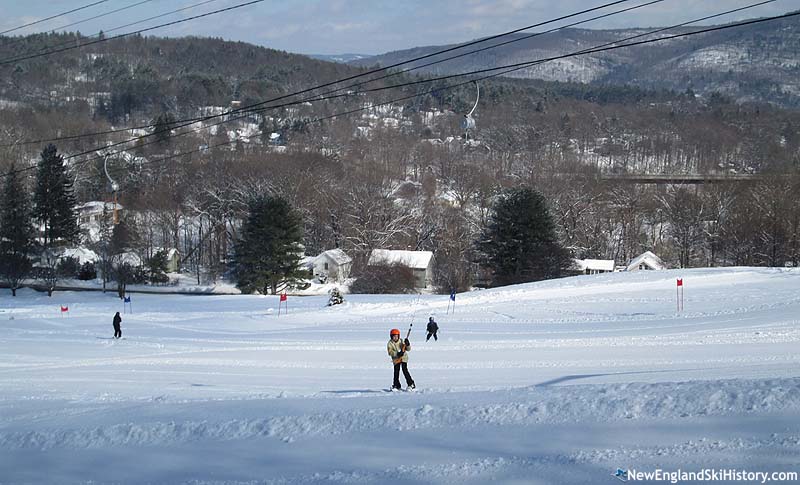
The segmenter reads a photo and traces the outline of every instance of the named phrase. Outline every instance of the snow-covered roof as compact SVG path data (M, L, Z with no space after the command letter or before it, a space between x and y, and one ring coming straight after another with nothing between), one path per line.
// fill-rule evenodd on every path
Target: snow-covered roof
M371 252L368 265L383 265L399 263L414 269L426 269L432 259L433 253L429 251L388 250L380 249L376 249Z
M102 213L105 205L105 210L110 212L114 210L114 202L91 201L78 206L78 210L83 214L92 213ZM118 210L122 210L122 205L117 202L116 206Z
M615 260L584 259L574 259L574 266L577 270L582 271L588 270L613 272L615 267Z
M317 257L313 256L304 256L300 258L299 266L302 268L312 268Z
M58 251L58 257L63 258L75 258L81 265L87 262L95 262L99 260L98 256L95 252L83 247L79 247L75 248L66 248Z
M326 257L334 261L337 265L341 265L346 264L352 262L352 258L349 256L342 250L338 248L325 251L319 255L315 259L315 263L318 258Z
M666 265L660 258L650 251L646 251L630 261L627 267L627 271L636 270L642 264L647 265L650 269L657 270L661 270L666 269Z
M181 256L179 250L173 247L154 247L153 252L154 254L160 251L164 251L168 260Z
M135 253L131 252L126 252L119 255L115 258L117 260L118 264L122 264L126 263L134 267L142 266L143 262L140 256Z

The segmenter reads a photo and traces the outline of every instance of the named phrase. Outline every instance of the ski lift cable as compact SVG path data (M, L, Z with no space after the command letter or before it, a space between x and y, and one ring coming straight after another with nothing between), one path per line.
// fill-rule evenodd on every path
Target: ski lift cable
M303 94L373 74L449 52L492 40L515 33L566 19L632 0L617 0L612 2L554 19L530 25L485 38L404 61L326 83L299 91L231 110L215 115L177 120L176 123L205 121L252 109L258 106ZM96 136L149 128L154 125L150 124L119 129L109 130L43 139L21 141L11 144L0 144L0 147L16 145L36 144L82 138L92 136ZM401 73L446 61L456 57L452 57L420 66L367 81L365 83L397 75ZM571 24L576 25L607 16L625 12L631 9L626 9L617 12ZM513 42L524 40L530 37L524 37ZM503 43L488 48L498 47L507 43ZM122 36L115 36L105 40L110 40ZM340 88L346 89L363 84ZM657 0L650 3L656 3L665 0ZM0 66L6 61L0 60ZM640 8L648 3L634 8Z
M448 57L440 60L434 61L398 71L379 77L372 79L366 82L376 81L426 67L469 55L504 46L513 43L518 42L586 23L623 13L648 6L665 1L666 0L652 0L651 2L633 6L587 19L578 21L544 31L534 33L500 43L484 47ZM768 0L763 3L773 2L778 0ZM349 86L354 87L367 82Z
M85 39L98 38L103 35L135 25L141 24L153 20L171 15L183 11L198 7L210 3L215 2L220 0L206 0L201 2L160 14L109 29L104 29L97 33L85 37ZM142 0L141 2L134 4L87 19L53 29L53 31L58 30L117 12L135 7L139 5L153 1L154 0ZM74 44L74 39L49 46L48 48L51 49ZM6 47L12 46L25 40L25 37L17 39L15 42L5 44Z
M800 11L772 17L768 17L719 26L653 39L622 44L619 43L647 36L728 14L762 5L769 2L762 2L748 6L658 29L566 54L535 60L482 69L456 74L447 75L423 80L411 81L401 84L365 90L361 92L373 92L418 84L422 84L478 74L481 74L508 69L505 71L446 87L441 89L449 89L473 82L495 77L539 64L577 56L664 41L733 28L791 17L800 15ZM439 90L433 90L421 94L428 94Z
M16 27L0 32L0 35L4 35L11 32L27 27L60 17L82 10L107 2L109 0L102 0L92 3L64 12L42 19L38 20Z
M486 50L517 42L577 25L659 3L665 0L653 0L653 1L576 22L560 27L510 40L505 42L474 50L392 73L366 81L325 92L317 96L307 98L297 103L290 103L290 105L308 101L330 99L318 97L328 94L355 87L361 86L369 82L380 80L407 72ZM254 107L305 93L309 91L341 82L336 81L331 83L297 92L228 111L215 115L192 118L176 121L178 128L200 121L204 121L240 112L259 112ZM91 136L95 136L149 128L154 125L148 124L140 126L46 139L30 140L0 145L2 147L42 143L75 139ZM777 0L767 0L688 22L682 25L701 21L775 2ZM463 45L459 48L521 31L527 28L522 28ZM614 2L605 5L560 18L556 20L577 15L621 2ZM453 48L406 61L397 65L413 62L422 58L453 50ZM380 71L391 67L377 69L360 75L347 78L342 81ZM162 132L156 130L155 132L137 137L131 140L139 140ZM227 121L233 121L242 117L236 117ZM283 107L288 105L278 105Z
M798 16L800 11L778 16L770 17L723 26L715 27L677 35L633 43L595 49L590 49L566 55L558 58L569 57L577 55L628 47L634 45L639 45L695 35L709 32L722 30ZM472 79L463 82L402 97L367 107L363 107L326 116L303 122L303 126L360 112L379 106L383 106L418 97L424 95L443 91L474 82ZM165 162L179 157L207 151L211 149L234 144L239 140L229 140L223 142L189 151L174 154L144 163L153 164ZM548 60L525 62L523 66L516 66L501 72L484 76L478 80L495 77L539 63L548 62ZM94 159L87 159L75 165L86 163ZM30 167L19 171L26 171L36 167Z
M75 49L81 48L99 43L139 34L150 31L217 14L248 6L263 2L264 0L251 0L251 1L224 8L182 19L131 32L120 34L115 36L102 38L81 44L30 55L0 61L0 66L12 63L50 55Z
M554 60L639 45L685 37L749 25L788 18L800 15L800 11L782 15L703 29L691 32L626 44L618 44L623 41L645 36L730 13L762 4L760 3L745 7L655 30L595 47L563 55L537 60L440 77L423 81L415 81L399 85L370 89L363 92L372 92L412 85L495 71L502 71L476 79L481 80L495 77L538 64ZM372 106L382 106L453 88L476 81L474 80L467 81L398 98ZM302 123L305 125L359 112L369 108L363 107L311 120ZM262 108L253 112L263 111L300 103L296 101L290 103ZM33 166L2 174L3 176L32 170L37 167ZM145 137L138 137L133 139L106 146L106 148L140 140ZM66 160L98 151L95 149L66 157ZM172 159L179 156L196 152L201 150L195 150L166 157L160 160ZM206 150L220 146L231 144L235 141L226 142L203 148ZM76 163L75 165L81 165L97 159L95 156ZM217 123L214 126L230 121L243 118L248 114ZM328 99L349 96L352 94L344 94L329 97ZM180 136L198 130L193 130L175 135ZM139 145L144 146L155 142L150 142Z
M797 16L800 12L795 12L787 14L703 29L691 32L626 44L618 44L620 40L610 44L616 44L600 46L554 57L521 63L441 77L435 80L448 79L478 73L485 73L490 71L505 70L497 73L487 75L477 79L481 80L499 76L534 65L554 60L597 52L605 51L690 36L776 20ZM474 82L474 80L468 80L463 82L418 93L398 98L372 106L383 106L429 94L443 91ZM367 106L307 121L302 123L303 126L341 116L345 116L369 109ZM237 142L233 140L195 150L180 153L160 159L160 161L169 160L184 155L207 150ZM637 38L707 19L706 17L633 36L627 39ZM83 165L97 159L99 157L92 157L76 163L75 166ZM91 150L64 158L65 160L97 151ZM400 87L398 86L375 88L367 91L377 91ZM33 166L18 170L14 173L29 171L37 168ZM276 108L282 106L263 107L260 111ZM191 130L174 136L180 136L197 130ZM347 93L343 95L331 96L331 98L349 96ZM405 84L419 84L426 81L417 81ZM714 15L717 16L732 13L729 11ZM139 145L144 146L155 143L154 141ZM210 126L220 125L226 121L222 121ZM124 144L129 142L120 142L114 145ZM296 101L285 105L296 104ZM246 116L241 116L233 119L239 119ZM3 174L8 175L13 172Z
M586 49L558 56L491 68L409 82L396 85L373 88L360 91L360 93L376 92L403 87L445 80L472 75L498 71L502 72L492 74L473 80L468 80L461 83L417 93L372 106L380 106L450 89L474 82L495 77L538 64L571 57L660 41L704 33L715 30L739 26L747 24L733 24L662 38L628 44L618 45L622 42L639 38L716 17L736 12L745 8L751 8L765 3L761 2L749 7L740 8L658 29ZM247 117L254 113L296 105L311 100L317 99L315 96L303 99L261 108L249 111L245 114L225 120L200 128L180 133L174 136L180 136ZM323 100L354 96L350 93L322 97ZM139 140L149 135L116 143L108 146L117 146ZM314 122L334 118L343 114L339 113L309 121ZM346 115L361 111L367 108L360 108L343 113ZM66 159L91 153L92 150L64 158ZM150 142L139 146L145 146L155 142ZM781 17L775 17L768 20L773 20ZM179 128L192 123L175 127ZM764 21L760 19L754 22Z
M483 73L511 68L507 71L486 76L477 80L494 77L537 64L554 60L590 53L660 41L734 27L792 16L797 13L751 21L699 30L694 32L679 34L673 36L630 44L619 45L620 42L645 36L693 23L724 15L764 3L760 3L689 21L611 42L592 48L549 58L469 72L460 74L456 74L420 81L411 82L400 85L370 89L363 92L372 92L404 86L431 82L465 76L477 73ZM453 88L472 82L466 80L465 82L403 97L379 105L387 104ZM105 146L107 148L141 140L150 134ZM260 109L253 112L256 112L288 106L301 102L297 101ZM96 152L96 148L66 157L65 160ZM226 122L245 117L245 115L209 125L209 127L217 126ZM315 122L343 115L340 113L309 121ZM349 96L349 94L332 96L327 99ZM98 158L94 157L78 163L87 163ZM198 130L191 130L174 136L181 136ZM350 114L363 110L358 109L343 113ZM29 167L18 171L30 170L36 167ZM156 142L148 142L139 146L145 146Z
M579 24L621 13L653 4L664 0L655 0L648 3L631 7L621 10L571 24L544 32L533 34L499 44L479 49L422 65L353 85L328 92L337 92L342 89L359 86L369 82L397 75L401 73L427 66L477 52L519 41ZM178 120L177 123L187 122L191 124L199 121L206 121L238 112L252 111L257 112L253 107L280 100L343 81L387 69L392 66L385 68L377 69L366 73L301 91L257 103L225 112L219 114L182 120ZM23 141L7 144L0 144L0 147L34 144L75 139L91 136L96 136L153 127L151 123L142 126L96 132L45 139ZM759 6L776 1L777 0L767 0L718 14L712 15L687 23L696 22ZM470 45L511 33L519 32L525 28L512 31L468 44L464 44L464 46ZM396 65L413 62L418 59L439 54L436 53L429 55L403 62ZM148 136L154 136L159 131L134 138L138 140ZM324 98L312 97L302 101L326 99ZM616 4L621 2L614 2L594 9ZM452 48L441 52L452 51ZM571 15L578 15L586 11ZM179 125L178 128L187 125Z
M129 5L97 15L77 21L49 29L38 33L54 32L54 33L63 29L84 23L93 20L136 7L145 3L151 2L154 0L141 0L139 2ZM21 36L13 41L3 44L3 47L10 47L25 41L28 36ZM51 48L56 46L50 46Z

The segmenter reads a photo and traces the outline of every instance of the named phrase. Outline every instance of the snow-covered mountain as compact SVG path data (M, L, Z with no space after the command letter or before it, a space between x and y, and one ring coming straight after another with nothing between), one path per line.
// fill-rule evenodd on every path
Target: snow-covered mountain
M344 63L348 63L371 57L370 55L362 54L348 53L343 54L328 55L322 54L315 54L309 55L309 57L320 60L331 62Z
M800 107L800 59L797 46L800 41L800 24L793 18L751 25L656 43L556 60L510 73L512 77L593 83L628 84L651 89L669 89L681 92L689 90L702 95L716 91L740 101L765 101L788 107ZM423 68L427 72L438 74L458 73L554 57L626 39L656 29L589 30L585 29L568 29L526 39L529 34L516 34L467 48L464 52L514 39L525 39L499 47ZM350 62L361 65L387 65L434 52L450 46L428 46L392 52ZM662 37L695 30L687 27L667 31L657 34ZM421 61L427 63L462 52L457 51ZM652 37L640 37L636 41L646 40Z

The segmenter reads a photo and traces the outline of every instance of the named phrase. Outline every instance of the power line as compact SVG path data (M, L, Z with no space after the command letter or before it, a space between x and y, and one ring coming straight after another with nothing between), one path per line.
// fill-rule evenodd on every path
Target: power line
M129 9L152 1L154 0L141 0L143 1L123 7L84 19L47 30L47 32L54 32L90 21ZM21 37L11 42L2 45L7 48L23 42L28 38L26 37Z
M156 19L164 17L183 11L198 7L210 3L215 2L220 0L205 0L205 1L174 10L133 22L102 31L86 37L87 39L98 38L103 35L128 27L144 23ZM96 18L130 8L152 1L153 0L143 0L143 1L99 16L83 20L86 21ZM73 44L75 40L70 40L47 47L51 49ZM12 46L27 40L21 37L14 42L3 45L5 47ZM13 62L15 58L0 60L2 62L8 61ZM59 27L60 30L70 25Z
M375 92L421 84L425 84L460 77L497 71L508 70L479 78L478 80L499 76L541 63L598 52L659 41L707 32L718 28L707 29L690 33L679 34L675 36L634 43L614 46L620 42L628 41L690 24L733 13L749 8L753 8L775 0L768 0L768 2L762 2L685 22L668 27L654 30L572 53L537 60L456 74L370 89L360 91L357 95L361 93ZM173 136L182 136L195 132L247 117L251 114L295 105L310 101L319 101L354 96L351 93L322 97L315 96L276 105L244 111L240 111L241 115L236 117L222 120L216 123L180 133ZM191 125L198 121L191 121L179 124L149 134L114 143L101 148L105 149L130 143L146 138ZM472 79L464 82L444 88L439 88L394 100L392 102L401 101L470 83ZM66 160L92 153L99 149L92 149L65 157ZM157 142L152 141L139 146L146 146ZM352 112L344 112L345 116L361 110L356 110ZM222 115L216 115L208 118L215 118ZM730 28L730 24L721 28ZM322 121L328 117L315 121Z
M726 15L770 3L776 0L768 0L762 2L677 24L621 39L571 53L542 59L471 71L464 73L447 75L439 77L409 82L397 85L368 89L360 92L373 92L418 84L445 80L469 75L480 74L506 69L507 71L476 79L479 80L495 77L546 62L593 53L646 44L679 38L761 22L800 15L800 12L789 13L785 15L725 25L654 39L624 44L618 43L625 42L695 23ZM464 85L475 80L468 80Z
M93 20L136 7L154 0L143 0L136 3L107 12L101 14L68 24L48 30L55 31L60 30L87 22Z
M237 117L226 119L208 126L199 128L181 133L174 136L181 136L214 126L218 126L225 123L246 117L250 114L269 109L275 109L299 104L311 100L315 101L350 96L349 94L345 95L321 97L323 95L316 95L312 97L268 107L254 110L252 107L264 105L264 104L283 99L313 90L316 88L310 88L299 92L286 95L270 100L260 102L235 110L231 110L226 113L199 118L186 120L182 120L172 123L172 126L164 129L155 131L151 133L107 145L101 149L105 149L126 144L169 131L185 127L200 121L205 121L216 118L225 116L236 112L245 114ZM92 149L65 157L65 160L67 160L98 151L99 149ZM613 14L632 10L628 8L606 15L594 18L599 18ZM349 86L350 87L363 85L373 80L369 80ZM395 88L415 84L414 82L401 85L395 85L390 88ZM345 87L330 91L327 93L333 93L349 88ZM656 1L638 6L643 7L663 0L656 0ZM141 144L140 146L145 146L156 143L156 141ZM588 19L578 23L588 22L595 19ZM437 61L442 63L450 58ZM572 16L579 15L581 13L569 15ZM511 32L517 32L521 29L517 29ZM496 39L499 35L490 37ZM622 2L618 1L612 3L617 4ZM552 20L544 23L553 22L557 20ZM127 131L131 128L119 131ZM405 61L409 63L414 61ZM337 83L328 83L328 85ZM538 35L534 33L532 36ZM517 41L525 39L517 39ZM422 57L430 57L430 55ZM148 127L153 125L145 125ZM596 7L594 10L601 7ZM447 49L449 51L454 49ZM368 73L360 75L362 76Z
M2 32L0 32L0 35L2 35L30 26L66 15L72 13L103 3L107 2L109 0L101 0L78 8L76 8L68 11L49 17L28 23Z
M703 29L659 38L616 45L610 45L672 29L705 20L709 17L694 20L669 27L658 29L617 41L571 53L558 56L474 71L446 76L425 81L416 81L400 85L370 89L362 92L372 92L428 82L432 82L499 70L503 72L487 75L476 80L481 80L499 76L534 65L561 59L594 53L659 42L754 24L798 16L800 11L788 14ZM416 93L369 106L359 108L309 120L301 124L306 125L336 118L422 96L451 89L474 82L474 78L463 82ZM159 159L163 161L221 146L233 144L238 140L231 140L195 150L180 153ZM297 104L305 101L295 101L285 104L263 108L256 111L263 111ZM101 148L65 157L65 160L101 150ZM78 162L73 165L82 165L103 157L94 157ZM128 143L140 139L125 141L102 148L106 149L116 145ZM350 96L354 95L349 93L329 97L328 99ZM208 128L222 124L233 120L225 120L203 128ZM740 9L709 16L712 18L731 13ZM173 136L181 136L198 130L192 130ZM139 146L146 146L158 142L154 140ZM36 167L29 167L16 172L30 170ZM246 114L235 119L245 118Z
M618 0L548 21L537 23L471 42L425 55L419 56L408 60L333 81L292 93L231 110L215 115L178 120L174 123L206 121L212 119L250 110L255 107L335 85L337 84L391 69L403 65L415 62L502 37L587 13L625 2L631 0ZM0 147L19 145L35 144L67 140L149 128L154 125L150 124L126 128L58 137L47 139L29 140L5 145L0 143ZM369 82L399 74L397 73L364 82ZM447 58L437 62L445 62ZM4 61L0 61L1 66ZM583 22L594 20L590 19Z
M99 39L89 42L77 45L11 59L0 61L0 65L6 65L12 63L50 55L75 49L81 48L99 43L139 34L161 28L174 25L193 20L244 7L263 2L264 0L251 0L251 1L202 14L171 22L166 23L132 32L121 34L115 36Z
M623 44L619 43L716 17L761 5L767 2L760 2L752 5L697 19L648 32L627 38L571 53L542 59L484 69L419 81L415 81L403 84L366 90L361 92L373 92L424 83L434 82L459 77L496 71L505 71L485 76L477 80L500 76L510 72L546 62L593 53L658 42L711 32L718 31L797 16L800 12L796 12L778 16L759 19L721 26L707 28L691 32L653 39ZM453 88L473 82L473 80L468 80L464 82L402 97L381 103L310 120L303 124L308 124L351 114L375 107L386 105ZM133 142L167 131L163 130L149 134L66 157L66 160L116 146ZM248 116L253 113L298 104L307 100L300 100L250 111L246 114L239 117L222 121L200 129L205 129ZM317 100L329 99L352 96L352 92ZM100 157L95 157L78 162L73 166L82 165ZM36 167L28 167L15 171L22 172L34 169ZM205 148L207 149L232 143L236 140ZM175 135L180 136L197 131L197 129ZM195 152L195 151L178 154L168 159ZM152 141L141 145L145 146L156 142ZM318 98L306 98L313 100Z
M619 10L576 22L541 32L535 33L511 40L451 56L438 60L397 71L378 77L326 92L319 95L321 96L352 88L361 86L368 83L388 78L433 65L498 47L551 33L578 25L615 15L659 3L665 0L653 0L649 2ZM777 0L767 0L765 3L776 1Z

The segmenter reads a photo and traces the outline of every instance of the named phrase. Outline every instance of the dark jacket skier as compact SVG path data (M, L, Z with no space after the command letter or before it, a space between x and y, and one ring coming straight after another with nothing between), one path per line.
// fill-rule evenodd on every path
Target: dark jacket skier
M119 312L116 312L116 313L113 319L114 334L114 338L120 338L122 337L121 326L121 322L122 320Z
M409 389L415 389L415 384L408 370L408 356L407 352L412 350L408 338L401 342L399 329L392 329L390 332L390 339L387 345L387 351L394 364L394 375L392 389L401 389L399 377L400 370L402 369L407 385Z
M437 333L439 328L437 323L435 322L433 317L429 317L429 321L427 325L427 333L426 342L433 336L436 342L438 340Z

